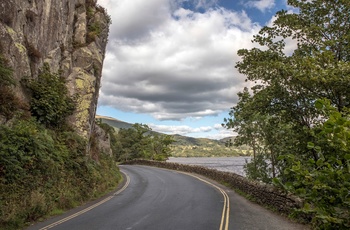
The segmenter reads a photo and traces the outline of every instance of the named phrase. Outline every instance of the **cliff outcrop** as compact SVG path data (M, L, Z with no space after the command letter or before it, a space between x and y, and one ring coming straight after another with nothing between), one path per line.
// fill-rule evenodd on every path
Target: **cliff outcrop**
M69 123L84 137L89 138L94 128L94 121L101 79L101 74L108 34L110 19L103 8L97 5L95 0L62 0L58 1L48 0L1 0L0 5L0 52L7 60L9 65L13 70L13 76L18 83L24 77L35 78L44 63L48 63L52 72L60 72L66 80L70 95L74 96L77 101L77 108L74 113L69 119ZM28 100L25 90L17 83L16 93L24 100Z

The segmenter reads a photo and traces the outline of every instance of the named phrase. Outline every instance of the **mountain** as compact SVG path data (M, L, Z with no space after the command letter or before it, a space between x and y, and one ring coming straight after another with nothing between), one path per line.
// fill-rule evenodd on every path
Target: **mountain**
M217 140L205 138L197 138L179 135L180 134L174 134L173 137L175 141L173 144L172 149L173 151L172 156L177 157L199 157L226 156L231 156L246 155L250 154L249 148L245 147L226 147L225 144L229 139L234 139L234 137L225 138L220 140ZM113 127L118 131L120 129L125 129L132 128L133 124L122 121L111 117L96 115L96 119L101 119L102 122L107 124Z
M114 118L105 116L97 115L94 117L97 119L101 119L102 122L107 124L113 127L118 131L120 129L127 129L132 128L132 126L133 124L122 121Z

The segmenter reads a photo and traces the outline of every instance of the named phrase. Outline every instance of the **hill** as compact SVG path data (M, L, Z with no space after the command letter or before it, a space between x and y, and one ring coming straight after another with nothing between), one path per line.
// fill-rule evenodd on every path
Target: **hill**
M111 117L96 115L95 118L97 119L101 119L103 123L105 123L113 127L118 131L120 129L127 129L132 128L132 126L133 124L122 121Z
M172 146L172 156L177 157L206 157L229 156L250 155L250 149L244 146L240 147L226 147L225 144L229 139L234 139L234 137L225 138L220 140L209 139L207 138L197 138L179 135L179 134L172 135L175 141ZM132 128L133 124L129 123L110 117L96 115L96 119L101 119L102 122L107 124L115 128L116 130Z

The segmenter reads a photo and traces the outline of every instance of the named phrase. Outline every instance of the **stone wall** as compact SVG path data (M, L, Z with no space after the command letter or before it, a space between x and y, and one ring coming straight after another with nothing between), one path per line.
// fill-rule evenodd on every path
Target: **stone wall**
M218 171L218 170L206 168L201 166L196 166L173 163L156 161L140 160L133 160L123 163L126 164L132 164L153 166L167 169L176 170L198 174L214 180L218 182L223 183L248 195L256 202L265 206L269 206L279 212L287 215L292 213L293 210L301 208L304 205L301 199L290 194L288 194L280 190L273 186L251 181L246 178L234 173Z
M49 64L52 72L60 71L66 79L70 94L77 99L77 108L73 116L69 117L69 123L82 135L88 139L93 129L101 78L101 74L107 40L110 20L104 9L96 4L96 0L1 0L0 5L0 52L8 61L10 66L14 71L14 77L18 83L24 77L35 78L45 62ZM25 91L17 84L16 92L24 101L28 99Z

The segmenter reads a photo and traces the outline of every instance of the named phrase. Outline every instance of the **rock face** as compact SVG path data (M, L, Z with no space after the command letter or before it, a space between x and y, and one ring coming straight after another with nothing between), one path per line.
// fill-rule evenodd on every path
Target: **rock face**
M110 19L103 8L97 5L95 0L0 0L0 52L9 62L14 71L14 77L18 82L24 77L36 77L40 68L47 62L52 72L62 71L62 75L67 79L67 85L71 95L77 97L77 108L73 116L69 118L70 124L84 137L89 138L94 127L94 120L100 85L101 73L107 41ZM18 85L18 95L26 101L26 93Z

